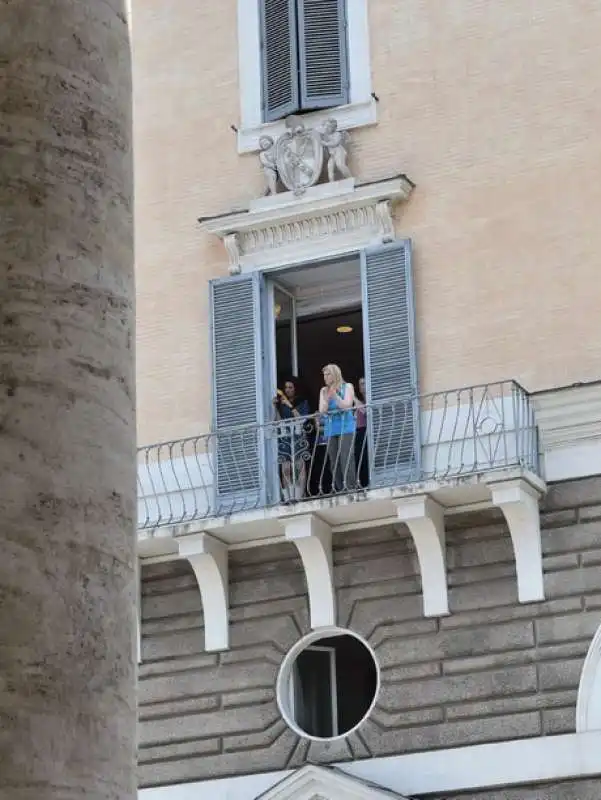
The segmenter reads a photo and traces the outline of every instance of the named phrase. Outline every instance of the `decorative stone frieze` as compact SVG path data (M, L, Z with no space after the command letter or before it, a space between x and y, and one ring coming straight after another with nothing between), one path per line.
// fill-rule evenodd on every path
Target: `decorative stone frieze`
M290 191L254 200L248 211L199 221L204 231L221 237L228 255L231 274L343 254L391 240L394 236L393 205L408 198L413 188L412 182L406 176L402 175L385 181L357 186L353 177L307 188L301 197Z

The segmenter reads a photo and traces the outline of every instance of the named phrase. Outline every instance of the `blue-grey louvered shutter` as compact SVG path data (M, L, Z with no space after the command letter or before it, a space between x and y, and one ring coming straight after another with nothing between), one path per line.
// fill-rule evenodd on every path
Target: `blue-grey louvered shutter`
M410 241L396 241L369 249L362 253L363 318L367 392L370 409L369 414L370 482L372 486L393 485L419 479L420 469L419 404L417 393L417 373Z
M260 0L262 75L263 118L265 122L279 119L299 110L298 47L296 0Z
M349 102L349 90L346 15L346 0L298 0L299 20L299 61L301 96L301 109L336 107Z
M260 274L255 273L210 281L213 385L213 432L211 452L217 501L216 513L228 513L261 505L264 490L261 430L258 425L262 417L260 306Z

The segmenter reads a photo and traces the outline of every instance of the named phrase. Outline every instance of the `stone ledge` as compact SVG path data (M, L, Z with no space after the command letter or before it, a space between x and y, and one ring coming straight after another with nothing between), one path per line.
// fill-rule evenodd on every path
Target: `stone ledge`
M374 125L377 121L377 102L372 96L362 101L352 102L346 105L310 113L305 115L311 122L313 126L319 126L328 118L334 117L337 121L341 130L345 130ZM264 135L277 136L284 132L284 119L269 123L264 123L254 126L241 127L237 133L239 153L251 153L259 151L259 138Z
M597 381L538 393L532 395L532 403L535 411L544 461L545 476L547 481L561 481L601 474L601 382Z
M560 780L580 780L601 774L601 732L515 739L507 741L465 746L360 760L335 764L347 774L409 796L471 791L534 784ZM193 795L196 800L212 800L219 797L230 797L234 800L244 800L250 796L258 797L284 779L294 774L292 769L270 772L254 773L161 787L160 789L142 789L139 793L140 800L169 796L170 800L185 800Z

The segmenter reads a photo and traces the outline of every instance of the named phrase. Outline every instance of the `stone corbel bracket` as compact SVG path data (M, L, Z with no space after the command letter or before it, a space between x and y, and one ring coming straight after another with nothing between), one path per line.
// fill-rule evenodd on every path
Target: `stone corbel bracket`
M419 495L394 501L398 519L407 525L413 539L417 554L421 575L424 617L434 617L448 615L449 611L446 566L446 546L443 508L429 496Z
M375 244L392 240L395 236L393 210L395 204L408 198L415 186L404 174L381 182L359 185L351 178L311 187L300 197L288 192L261 198L252 202L248 210L199 220L203 230L220 238L228 255L230 273L235 274L287 263L298 263L315 258L331 257L346 254Z
M178 539L179 556L189 561L195 575L200 592L203 611L205 636L205 649L209 652L221 651L229 649L229 598L228 575L228 558L227 545L207 533L198 533Z
M310 624L312 629L336 625L336 607L333 574L332 547L332 532L330 526L318 517L312 514L285 520L285 538L293 543L299 552L305 573L308 592L310 615Z
M502 482L489 484L493 504L501 509L509 529L515 556L519 603L535 602L544 600L544 589L540 524L539 500L543 492L543 487L536 487L523 478Z

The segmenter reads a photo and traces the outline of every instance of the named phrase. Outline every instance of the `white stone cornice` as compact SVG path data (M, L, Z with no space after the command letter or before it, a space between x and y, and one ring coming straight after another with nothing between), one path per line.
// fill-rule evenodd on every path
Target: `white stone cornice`
M200 592L203 611L205 638L205 649L209 652L227 650L229 646L229 606L228 561L227 545L205 532L182 537L178 539L179 556L188 560L194 572Z
M315 515L304 515L285 520L285 538L294 543L301 557L306 577L309 601L311 628L334 626L336 622L336 609L333 576L332 549L332 534L330 526Z
M446 550L443 508L430 497L422 495L394 501L398 519L406 524L412 536L417 552L421 575L424 616L429 617L449 614L446 567Z
M601 382L583 384L535 394L531 398L538 426L546 480L552 482L601 474Z
M413 188L411 181L404 175L389 180L357 186L352 178L311 187L300 198L289 192L255 200L248 211L201 220L201 228L206 232L220 237L227 251L232 273L338 255L394 238L392 211L393 204L408 198Z
M601 381L537 394L532 396L541 442L544 451L595 439L601 441Z
M493 504L501 509L509 528L515 557L519 602L526 603L544 600L544 591L539 503L542 492L527 481L519 479L515 480L490 484Z
M410 797L432 795L441 796L488 791L499 788L532 786L545 783L596 778L601 774L601 731L595 732L535 737L378 757L357 759L336 764L346 774ZM204 780L200 782L141 789L139 793L140 800L214 800L221 797L230 800L246 800L257 798L295 773L291 769L271 773L253 772L237 776Z

